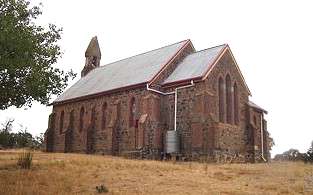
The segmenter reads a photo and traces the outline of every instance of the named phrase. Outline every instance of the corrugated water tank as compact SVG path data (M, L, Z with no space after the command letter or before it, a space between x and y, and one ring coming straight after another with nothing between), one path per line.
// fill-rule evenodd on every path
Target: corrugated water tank
M180 149L180 144L179 133L177 131L173 131L173 130L171 131L167 131L165 141L165 152L168 153L179 153Z

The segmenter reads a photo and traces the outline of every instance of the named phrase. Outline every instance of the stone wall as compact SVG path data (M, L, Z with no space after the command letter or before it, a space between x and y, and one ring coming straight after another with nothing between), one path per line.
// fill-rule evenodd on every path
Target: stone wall
M137 110L136 114L134 117L137 121L142 113L142 107L141 103L148 92L144 88L117 93L87 100L59 105L54 106L53 111L55 115L54 151L64 151L65 138L66 132L70 124L70 112L74 113L72 147L73 152L87 152L87 137L88 131L94 130L94 151L97 153L106 153L110 154L112 150L112 138L119 142L118 147L118 153L126 148L130 150L135 149L135 143L134 139L135 133L135 128L129 128L129 112L130 114L129 106L131 98L135 98ZM103 117L101 108L105 104L107 105L106 112L106 126L102 127L102 123ZM64 119L63 130L60 129L60 113L64 110ZM80 114L82 107L84 111L82 121L80 121ZM92 112L93 108L95 112L94 119L92 119Z
M164 151L165 132L174 129L174 95L162 95L149 91L145 87L141 87L83 100L53 106L53 112L50 117L48 130L46 134L47 151L93 153L117 155L136 155L134 157L159 159ZM177 113L177 130L180 134L181 144L181 154L184 158L191 159L209 158L215 161L218 160L236 157L238 161L248 160L254 162L259 155L261 146L260 131L261 125L260 114L248 106L248 100L249 92L239 71L229 51L226 52L204 81L197 81L194 86L178 90ZM220 122L219 113L218 81L221 76L224 80L226 75L230 75L231 85L237 84L238 90L238 124L232 116L230 123ZM162 71L154 83L159 85L174 69L184 57L194 49L190 42L170 64L168 70ZM159 88L159 90L167 92L174 91L174 87L166 88ZM61 125L62 113L64 111L63 125ZM234 99L231 99L232 105L234 105ZM231 109L234 115L235 109ZM263 121L264 127L267 121ZM264 146L265 151L269 150Z
M246 152L246 136L245 132L247 124L246 113L246 106L248 102L248 97L249 93L240 74L233 61L230 53L226 52L212 71L207 79L203 82L197 82L194 87L182 89L178 91L177 121L177 129L180 133L181 137L181 143L182 155L184 155L188 158L197 158L204 155L224 155L224 154L232 156L245 156ZM218 89L218 80L221 75L224 79L227 74L231 75L232 84L236 82L238 87L239 97L239 112L239 121L238 125L235 125L234 121L230 124L223 123L219 122ZM174 126L174 95L164 97L163 108L161 112L164 117L163 120L168 129L172 130ZM175 88L168 88L167 91L173 91Z
M264 116L263 112L250 107L249 110L249 119L250 127L249 129L252 141L250 146L246 148L249 148L249 153L253 153L253 161L259 161L261 162L265 160L263 159L262 158L262 144L263 146L263 156L266 160L270 160L270 154L268 146L268 137L269 135L266 128L267 125ZM263 145L262 142L262 133L263 135ZM264 130L263 131L263 132L260 131Z

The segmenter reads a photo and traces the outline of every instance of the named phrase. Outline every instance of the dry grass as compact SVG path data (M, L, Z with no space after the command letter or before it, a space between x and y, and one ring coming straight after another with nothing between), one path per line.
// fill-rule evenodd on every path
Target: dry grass
M19 151L8 151L0 151L0 194L97 194L96 186L104 186L110 191L106 194L155 194L159 195L168 194L241 194L310 194L310 188L313 189L313 166L300 163L281 163L259 164L220 164L182 163L165 162L141 160L129 160L115 157L78 154L62 154L58 153L54 154L37 152L34 153L32 169L28 170L19 169L16 164Z

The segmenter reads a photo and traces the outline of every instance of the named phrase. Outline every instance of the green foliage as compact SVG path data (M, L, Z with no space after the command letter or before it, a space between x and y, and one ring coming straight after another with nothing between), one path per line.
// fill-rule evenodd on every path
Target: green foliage
M27 131L27 129L21 126L19 131L17 132L19 133L14 133L12 132L12 128L14 120L13 119L9 119L9 120L2 124L2 126L0 129L0 146L4 148L26 148L24 147L35 149L40 149L43 143L43 133L38 136L35 137Z
M30 169L32 164L33 155L34 154L29 151L25 152L25 151L19 155L17 163L18 166L23 169Z
M291 149L281 154L279 154L275 155L274 160L285 161L304 161L306 163L313 163L313 140L310 147L306 153L301 153L296 149Z
M7 123L2 124L2 126L0 130L0 146L4 147L5 148L12 148L15 144L14 135L13 137L12 133L11 133L14 120L15 119L10 119L5 122Z
M36 20L42 13L39 6L29 7L30 3L26 0L0 0L0 110L13 106L19 107L26 106L30 106L34 100L43 104L47 104L52 95L59 95L67 85L68 79L77 76L72 71L66 72L52 66L61 56L60 47L56 44L61 38L62 29L50 23L47 30L41 26L35 24L34 20Z
M306 154L306 157L305 162L308 162L313 163L313 142L312 140L311 145Z
M290 150L283 152L285 153L275 155L275 156L274 160L285 161L304 161L306 157L306 154L304 153L300 153L299 150L295 149L288 149Z

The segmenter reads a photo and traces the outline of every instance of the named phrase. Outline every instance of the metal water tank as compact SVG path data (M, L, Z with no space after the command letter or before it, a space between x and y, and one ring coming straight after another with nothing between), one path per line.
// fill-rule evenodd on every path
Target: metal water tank
M180 142L179 135L177 131L173 131L173 130L171 131L167 131L166 135L165 146L166 146L165 148L165 152L168 153L179 153L180 149Z

